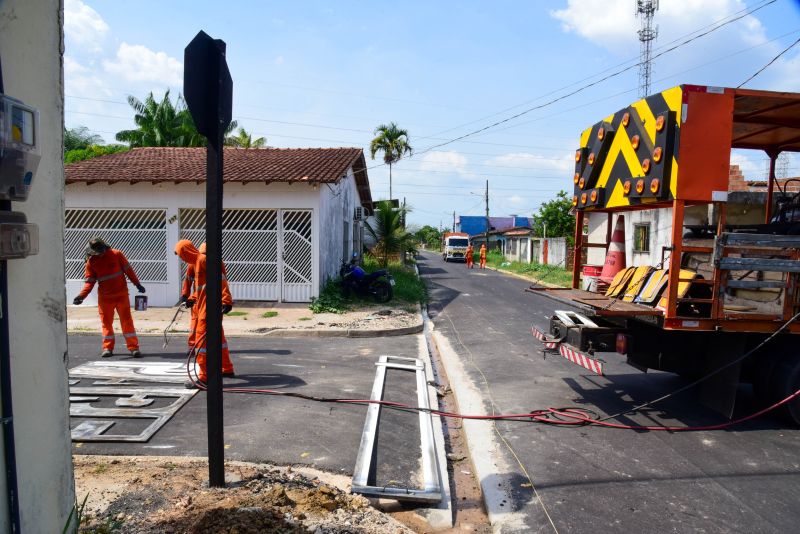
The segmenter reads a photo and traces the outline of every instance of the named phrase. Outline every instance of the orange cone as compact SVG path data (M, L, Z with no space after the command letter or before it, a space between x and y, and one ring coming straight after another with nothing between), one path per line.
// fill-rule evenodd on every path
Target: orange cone
M602 282L610 283L617 273L626 267L625 250L624 215L619 215L617 219L610 243L608 247L607 254L603 268L599 278Z

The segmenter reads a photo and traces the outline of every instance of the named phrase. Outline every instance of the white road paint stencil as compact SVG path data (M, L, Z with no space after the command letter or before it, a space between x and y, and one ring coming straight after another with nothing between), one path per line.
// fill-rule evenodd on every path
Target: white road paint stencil
M182 383L188 379L185 362L142 362L120 361L92 361L69 370L70 378L120 379L141 382L176 383Z

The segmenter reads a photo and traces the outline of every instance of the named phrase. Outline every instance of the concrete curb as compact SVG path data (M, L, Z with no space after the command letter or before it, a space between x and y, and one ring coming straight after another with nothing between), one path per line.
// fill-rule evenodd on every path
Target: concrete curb
M554 288L565 287L559 285L546 282L532 278L500 268L491 267L487 267L487 268L496 272L508 275L517 278L542 286L550 288Z

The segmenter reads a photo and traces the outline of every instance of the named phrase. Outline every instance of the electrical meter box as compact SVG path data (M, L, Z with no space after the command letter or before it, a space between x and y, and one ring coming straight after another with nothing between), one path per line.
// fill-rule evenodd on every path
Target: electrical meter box
M39 118L37 110L13 98L0 94L0 199L4 200L23 201L27 199L33 178L41 158L38 127Z

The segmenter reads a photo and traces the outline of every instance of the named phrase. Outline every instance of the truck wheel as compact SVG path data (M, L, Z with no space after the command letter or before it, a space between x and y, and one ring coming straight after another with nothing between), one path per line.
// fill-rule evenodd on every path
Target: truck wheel
M780 358L776 364L772 376L771 384L775 387L773 389L774 403L788 397L800 389L800 357L794 354L788 354ZM800 425L800 396L777 409L778 413L796 425Z

